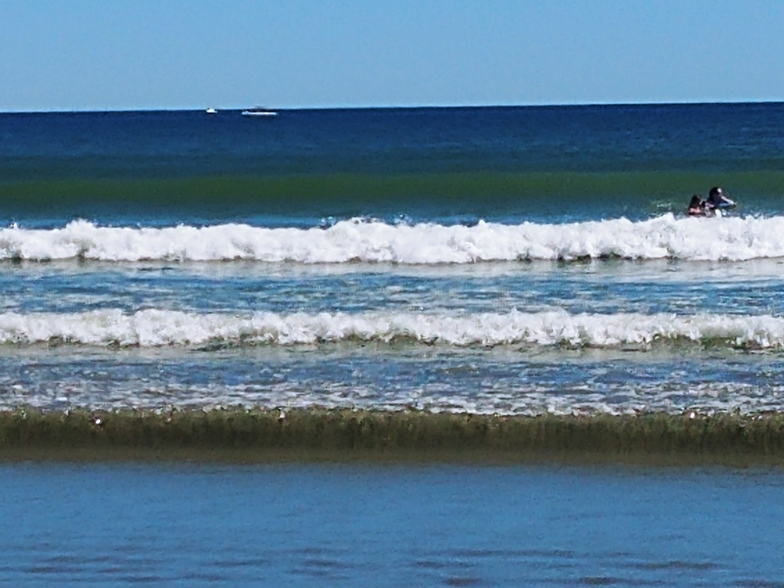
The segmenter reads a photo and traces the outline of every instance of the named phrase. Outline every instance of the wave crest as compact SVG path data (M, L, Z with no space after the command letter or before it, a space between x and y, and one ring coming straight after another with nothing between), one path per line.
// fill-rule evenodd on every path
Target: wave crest
M338 222L327 228L266 228L237 223L202 227L186 226L154 228L102 227L83 220L74 221L62 228L46 230L13 227L0 230L0 259L37 261L79 259L116 262L155 261L253 261L274 263L335 264L356 262L412 264L457 264L527 260L569 260L612 258L639 260L670 258L688 260L743 260L784 257L784 217L703 219L679 218L667 215L635 223L624 218L566 224L540 224L527 222L515 225L481 222L473 226L431 224L390 224L356 219Z
M643 349L661 342L687 342L753 349L784 349L784 319L768 315L748 316L698 314L687 316L664 314L570 314L561 310L527 313L517 311L468 315L424 314L391 311L359 314L335 313L303 313L281 314L260 312L242 316L227 314L202 314L163 310L143 310L130 314L112 309L68 314L42 313L31 314L0 313L0 344L66 344L131 347L189 346L304 345L348 342L405 343L433 345L494 347L507 345L611 348L627 346Z

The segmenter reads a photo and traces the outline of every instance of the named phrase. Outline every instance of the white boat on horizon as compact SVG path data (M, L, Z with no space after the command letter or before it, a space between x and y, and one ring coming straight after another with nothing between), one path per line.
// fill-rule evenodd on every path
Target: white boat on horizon
M242 116L259 117L271 117L279 115L276 111L261 107L255 107L248 109L241 111Z
M211 107L206 109L206 114L217 114L218 111L214 108Z

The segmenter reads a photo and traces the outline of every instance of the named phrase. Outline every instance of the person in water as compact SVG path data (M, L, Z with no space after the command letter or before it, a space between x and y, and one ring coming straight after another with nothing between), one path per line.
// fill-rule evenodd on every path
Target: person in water
M720 187L714 187L710 190L708 198L705 203L706 208L711 210L718 209L726 209L735 207L735 202L727 197L726 196Z
M705 208L705 204L700 194L693 195L689 204L688 211L688 216L705 216L706 213Z

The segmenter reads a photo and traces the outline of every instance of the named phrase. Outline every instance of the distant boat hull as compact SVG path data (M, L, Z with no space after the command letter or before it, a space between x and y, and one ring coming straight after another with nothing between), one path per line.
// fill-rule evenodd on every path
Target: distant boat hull
M275 111L264 109L248 109L241 112L242 116L255 117L272 117L277 116L278 113Z

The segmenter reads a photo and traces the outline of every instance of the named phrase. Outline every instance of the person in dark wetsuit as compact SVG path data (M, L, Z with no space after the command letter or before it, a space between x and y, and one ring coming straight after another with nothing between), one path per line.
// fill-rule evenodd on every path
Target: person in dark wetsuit
M708 198L705 203L706 207L711 210L717 210L735 208L735 202L727 197L725 195L720 187L714 187L710 190Z
M689 204L688 211L688 216L705 216L705 205L700 194L694 194Z

